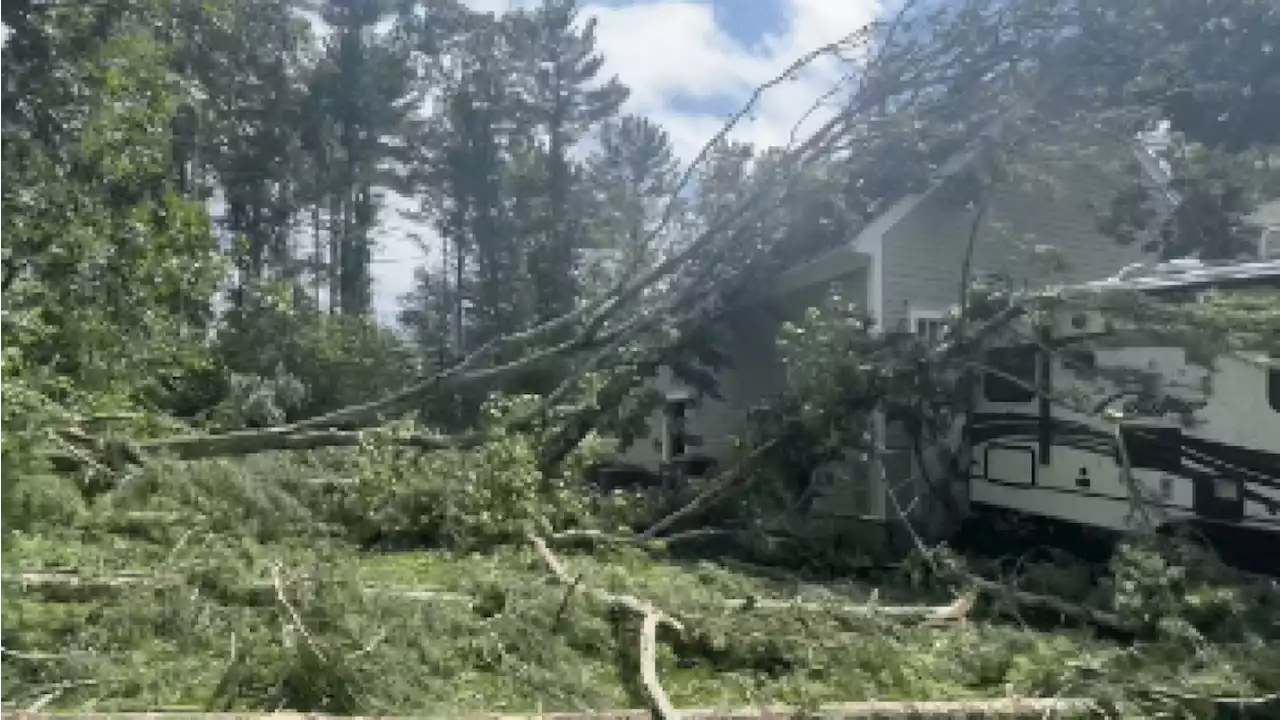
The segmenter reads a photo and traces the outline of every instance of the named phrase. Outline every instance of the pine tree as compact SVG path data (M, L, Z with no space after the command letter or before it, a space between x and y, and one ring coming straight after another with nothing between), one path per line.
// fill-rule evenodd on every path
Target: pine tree
M648 119L632 114L602 123L599 134L600 149L589 159L585 173L586 181L583 193L588 194L591 205L590 232L587 240L590 246L612 252L617 264L614 272L631 273L653 257L658 248L646 244L647 235L653 231L674 188L679 168L665 130Z
M387 180L384 170L389 151L383 144L384 137L402 135L412 107L405 100L413 95L409 61L409 48L378 28L393 10L389 2L358 0L327 0L320 9L320 15L333 29L311 83L311 108L325 118L310 132L309 145L324 171L328 210L330 308L352 316L368 314L373 300L370 270L374 239L370 236L379 212L374 190Z
M546 0L533 12L512 14L508 24L510 41L526 69L523 81L528 84L529 105L524 109L536 133L535 138L546 147L545 216L535 234L537 241L530 255L530 270L535 280L537 318L549 318L566 312L576 303L577 289L573 271L576 251L584 244L585 226L573 207L574 187L581 179L569 155L575 144L605 120L615 115L630 92L616 78L600 79L604 59L596 52L595 19L589 19L577 29L578 8L575 0Z

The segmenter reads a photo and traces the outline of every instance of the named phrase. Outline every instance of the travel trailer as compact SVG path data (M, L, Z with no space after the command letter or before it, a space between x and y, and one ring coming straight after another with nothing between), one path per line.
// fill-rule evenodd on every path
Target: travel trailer
M1100 312L1065 309L1051 314L1035 333L1026 322L990 348L959 452L968 459L967 496L973 510L1003 510L1112 531L1190 526L1214 540L1252 538L1280 548L1280 358L1229 353L1213 358L1194 358L1183 346L1154 338L1137 323L1116 320ZM1071 288L1075 295L1125 290L1178 302L1195 302L1202 292L1225 287L1271 294L1280 305L1280 260L1213 265L1182 261L1144 269L1133 268L1111 279Z

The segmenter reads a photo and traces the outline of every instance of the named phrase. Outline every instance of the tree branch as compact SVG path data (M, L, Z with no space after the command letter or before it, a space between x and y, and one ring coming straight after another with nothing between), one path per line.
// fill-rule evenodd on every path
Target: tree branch
M659 681L656 666L656 636L659 625L666 625L681 634L685 630L680 622L647 602L628 595L615 595L599 588L587 587L586 592L606 606L624 609L641 617L641 624L638 648L641 682L659 720L676 720L680 717ZM554 554L540 536L529 536L530 541L538 555L559 583L567 587L574 587L575 581L564 565Z

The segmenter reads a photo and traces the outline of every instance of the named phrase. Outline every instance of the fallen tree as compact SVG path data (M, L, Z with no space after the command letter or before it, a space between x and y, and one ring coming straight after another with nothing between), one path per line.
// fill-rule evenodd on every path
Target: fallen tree
M829 703L813 708L775 705L765 707L730 709L708 708L672 708L673 716L695 720L786 720L800 715L835 720L849 718L951 718L961 715L966 717L997 718L1094 717L1099 709L1095 701L1082 698L993 698L955 701L923 701ZM189 713L178 711L142 713L81 714L77 716L91 720L106 719L135 720L187 720L195 718L212 718L216 720L255 720L267 718L285 720L362 720L357 716L338 716L308 713ZM652 711L647 710L605 710L577 713L562 712L540 713L535 715L489 714L467 715L468 720L649 720ZM5 711L1 717L17 720L53 720L62 716L37 712ZM411 720L411 716L403 716L403 720Z

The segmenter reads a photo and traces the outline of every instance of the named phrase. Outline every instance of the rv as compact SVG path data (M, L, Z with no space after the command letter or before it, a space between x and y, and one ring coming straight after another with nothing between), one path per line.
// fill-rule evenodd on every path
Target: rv
M1231 352L1210 358L1197 358L1182 345L1144 331L1140 323L1118 320L1101 311L1072 309L1069 302L1033 325L1025 320L989 348L958 453L967 463L967 494L971 509L981 515L1009 512L1108 531L1189 527L1216 543L1249 544L1254 555L1271 553L1280 562L1280 358ZM1142 269L1130 269L1111 279L1074 287L1066 296L1128 291L1163 302L1194 302L1207 291L1222 288L1270 294L1280 306L1280 260L1214 265L1183 261Z

